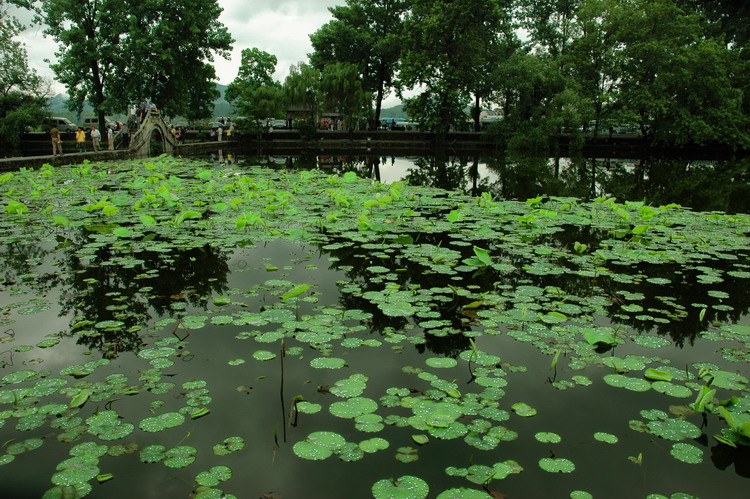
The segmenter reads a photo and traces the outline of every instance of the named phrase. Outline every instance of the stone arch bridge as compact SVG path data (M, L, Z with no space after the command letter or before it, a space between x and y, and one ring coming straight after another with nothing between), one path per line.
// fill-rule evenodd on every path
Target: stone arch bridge
M169 127L160 114L149 111L137 130L131 135L129 148L130 152L136 156L145 157L156 155L163 153L169 154L173 154L177 145L177 140L171 132Z

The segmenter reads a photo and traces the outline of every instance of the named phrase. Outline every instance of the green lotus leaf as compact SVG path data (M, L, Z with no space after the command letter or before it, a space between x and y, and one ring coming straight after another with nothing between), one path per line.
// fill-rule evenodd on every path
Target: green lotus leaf
M419 457L417 450L408 446L397 448L396 460L397 460L403 463L409 463L417 461Z
M573 462L565 458L543 458L539 460L539 464L540 468L547 472L554 473L570 473L575 470L575 466Z
M56 468L59 471L53 475L51 480L53 484L63 486L72 486L76 484L86 482L94 478L99 472L99 457L88 454L84 454L67 459L58 464Z
M363 459L365 454L363 450L356 444L352 442L347 442L340 450L336 453L339 459L345 462L354 462Z
M238 436L234 436L226 438L222 443L213 446L213 453L218 456L222 456L227 455L233 452L241 450L245 447L245 443L243 438Z
M153 445L150 445L142 449L140 453L140 460L145 463L156 463L161 461L165 458L166 448L165 446L157 444Z
M208 471L201 472L196 476L195 481L200 485L211 487L215 486L222 482L229 480L232 476L232 470L226 466L221 465L217 466L214 466Z
M31 370L22 370L13 372L2 377L2 384L13 384L20 383L27 380L36 378L38 372Z
M376 499L422 499L426 498L429 492L429 486L425 481L417 477L406 475L395 480L391 479L384 479L380 480L373 485L371 490L373 495Z
M58 485L46 491L42 497L45 499L56 499L79 498L85 497L91 493L92 489L92 485L87 482L83 482L70 485Z
M335 402L330 405L329 410L332 415L342 418L350 418L352 419L362 415L371 413L377 410L378 406L374 400L362 397L354 397L344 401Z
M195 456L197 451L194 447L188 446L179 446L168 450L165 452L163 461L164 465L170 468L182 468L188 466L194 462L196 458Z
M701 429L691 422L675 418L671 418L664 421L650 421L647 426L648 431L653 434L662 438L669 440L677 441L685 439L692 439L700 437L702 433Z
M384 428L383 419L380 415L374 414L364 414L355 417L355 428L360 431L365 432L372 433L380 431Z
M700 464L703 460L703 452L700 448L690 444L682 443L675 443L672 447L670 454L677 459L688 464Z
M168 357L176 353L177 349L170 347L159 347L155 348L151 348L142 350L138 353L138 356L144 359L148 360L152 359Z
M512 410L518 415L522 417L531 417L536 415L537 413L536 409L527 404L523 402L519 402L512 405Z
M334 432L322 431L310 433L305 440L298 442L293 446L293 450L296 455L304 459L313 460L322 460L329 457L339 450L346 444L346 440L340 435Z
M39 438L32 438L26 440L22 442L15 443L10 445L6 448L6 452L11 455L19 455L29 451L35 450L43 445L43 440Z
M237 366L245 363L246 361L243 359L239 358L237 359L229 360L227 363L231 366ZM257 359L260 360L262 359Z
M181 425L185 420L185 416L176 412L169 412L157 416L146 418L140 422L139 427L142 431L151 432L157 432L168 428L172 428Z
M493 498L490 494L480 490L463 488L453 488L441 492L437 497L437 499L482 499Z
M593 495L590 493L585 491L579 490L575 490L570 493L570 498L573 499L593 499Z
M389 442L384 439L376 437L371 439L365 440L360 442L359 446L361 450L367 453L373 453L378 451L387 449L389 446Z
M310 414L314 414L320 412L322 408L321 404L312 403L305 401L301 401L296 403L297 410L301 413Z
M690 398L693 394L692 390L684 386L674 384L670 382L664 381L658 381L653 383L652 384L652 388L656 391L673 397L680 398Z
M339 369L344 367L347 365L345 360L340 358L330 357L320 357L310 361L310 366L317 369Z
M115 411L107 410L98 413L89 417L86 421L89 433L97 436L103 440L114 440L122 438L131 434L134 430L134 425L130 423L123 423L119 420L119 416Z
M365 390L368 377L361 374L354 374L348 378L336 381L334 385L330 388L330 392L337 396L344 398L349 398L361 395Z
M651 388L651 384L646 380L628 377L620 374L608 374L603 377L604 382L614 387L627 389L632 391L641 392L647 391Z
M454 359L449 357L442 358L429 358L424 361L429 367L436 368L451 368L456 366L458 362Z
M561 439L560 435L552 432L539 432L534 435L536 440L542 443L560 443Z
M616 436L608 433L602 432L595 432L594 435L594 439L598 441L610 444L615 444L620 440Z

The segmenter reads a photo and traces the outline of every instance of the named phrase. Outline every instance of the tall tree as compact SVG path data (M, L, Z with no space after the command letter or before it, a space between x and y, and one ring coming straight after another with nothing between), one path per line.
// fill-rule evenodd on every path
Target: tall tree
M26 48L16 37L24 27L14 16L10 15L7 9L9 3L21 6L26 2L7 2L0 0L0 147L15 150L20 145L20 135L27 126L38 125L46 113L43 108L47 97L49 86L35 71L29 68Z
M411 12L407 15L405 23L405 46L400 77L406 87L422 89L422 94L406 102L407 112L416 117L425 125L436 130L439 140L443 140L451 125L465 122L464 108L468 102L470 84L474 68L482 65L482 54L487 46L493 44L505 21L505 0L413 0Z
M656 142L670 144L722 142L744 147L750 145L748 130L748 116L742 113L742 92L736 81L737 75L743 73L746 66L733 51L720 41L706 37L698 16L686 13L671 0L632 0L618 6L613 22L618 26L617 36L621 46L623 61L618 85L622 119L639 123L643 134Z
M248 118L270 118L278 115L282 106L281 95L281 86L272 79L276 68L277 60L276 56L256 48L242 50L241 64L236 78L228 85L225 97L244 116Z
M310 56L311 64L322 72L327 65L338 63L351 63L357 66L362 76L363 88L375 95L374 121L379 121L382 101L395 83L394 78L397 73L402 44L403 18L412 0L346 0L346 5L329 8L334 18L310 36L314 51Z
M577 37L575 21L576 14L584 0L518 0L518 12L522 27L526 29L530 35L532 43L554 57L560 55L570 41Z
M326 66L321 76L320 88L323 95L325 104L327 109L339 112L350 130L359 119L366 118L369 105L369 96L363 89L358 69L355 65L347 63L338 63Z
M290 71L283 85L285 99L289 106L297 109L297 111L307 116L309 124L314 126L317 120L318 114L320 110L321 100L321 96L320 85L321 75L318 70L307 64L303 63L290 66Z
M170 115L182 114L190 118L210 114L210 105L217 94L214 83L215 71L211 63L214 54L227 56L233 40L226 29L218 20L221 9L215 0L153 0L145 3L135 0L39 0L39 21L45 24L45 33L58 42L57 62L50 66L68 91L70 108L80 111L86 99L95 108L102 126L105 112L125 109L128 103L149 97Z

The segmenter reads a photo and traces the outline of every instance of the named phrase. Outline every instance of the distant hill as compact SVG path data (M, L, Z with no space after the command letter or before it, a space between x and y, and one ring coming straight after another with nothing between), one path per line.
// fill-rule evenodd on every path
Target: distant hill
M396 106L385 109L381 109L380 118L408 118L408 116L403 110L403 104L401 104Z
M76 113L68 110L66 105L68 100L67 95L61 94L57 94L49 99L47 103L47 108L51 116L61 116L66 117L75 123L78 117ZM232 105L224 98L227 86L216 83L216 88L221 95L214 101L213 117L228 116L232 116L234 111ZM88 115L93 114L93 108L87 103L85 103L82 115ZM117 119L120 115L114 114L112 117Z

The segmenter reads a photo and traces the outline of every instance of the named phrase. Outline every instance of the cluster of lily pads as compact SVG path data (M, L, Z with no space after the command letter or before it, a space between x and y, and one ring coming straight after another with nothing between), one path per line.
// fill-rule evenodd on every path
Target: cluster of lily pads
M593 429L591 439L610 446L646 434L671 444L666 454L685 464L703 463L702 437L734 450L750 445L750 396L746 374L750 353L750 326L743 322L750 304L749 216L694 212L677 205L659 206L601 198L590 201L543 196L525 201L497 200L486 194L476 198L434 188L373 184L350 173L337 177L314 171L275 171L243 166L215 165L164 156L154 159L18 171L1 175L3 304L0 364L0 431L10 443L0 450L0 464L12 468L16 457L41 448L44 437L22 438L23 432L52 433L71 448L52 475L48 497L83 496L117 476L100 466L100 459L137 453L142 463L173 469L189 468L202 454L212 454L219 463L195 473L192 486L197 497L221 497L234 473L221 459L245 448L244 436L232 435L204 450L178 442L166 446L155 435L182 427L189 421L210 426L214 391L179 364L193 357L190 335L205 328L243 329L222 341L261 343L244 355L221 359L228 376L253 366L280 362L315 373L345 372L332 382L293 400L293 412L317 423L315 430L301 427L291 452L304 462L337 458L347 464L387 452L409 467L435 442L450 441L476 452L478 462L454 462L443 469L448 486L435 491L440 498L486 497L498 481L519 479L530 466L558 476L579 471L571 456L541 453L534 460L496 458L495 451L523 437L558 447L565 437L541 427L526 436L518 422L539 415L539 410L512 392L512 377L543 366L556 393L599 385L634 393L655 392L662 407L643 409L618 435ZM222 273L232 253L280 239L320 248L340 277L336 302L321 294L317 285L285 279L283 268L267 263L252 268L257 284L230 290ZM367 350L389 362L409 349L431 352L417 365L401 365L402 385L377 391L370 381L378 372L363 372L350 353ZM14 367L39 352L73 342L102 353L100 359L70 365L56 372ZM18 325L25 315L45 312L54 306L70 316L69 328L28 345ZM432 487L413 468L401 475L371 481L374 497L427 497ZM672 347L716 341L719 359L676 366L669 357ZM534 348L539 366L522 366L502 353L510 343ZM111 360L134 350L137 377L114 371ZM148 412L136 419L111 405L121 399ZM470 383L458 385L458 370L470 372ZM709 420L721 429L709 432L696 422ZM588 491L571 490L570 497L592 497ZM66 289L55 306L53 289ZM179 408L162 400L167 396L180 400Z

